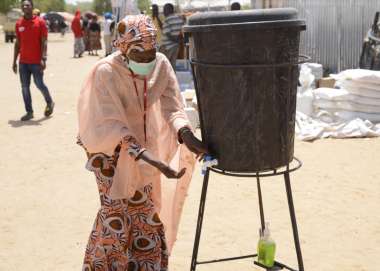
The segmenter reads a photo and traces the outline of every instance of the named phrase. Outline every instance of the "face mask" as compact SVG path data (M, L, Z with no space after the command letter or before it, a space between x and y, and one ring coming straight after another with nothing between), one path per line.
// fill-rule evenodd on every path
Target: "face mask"
M128 65L131 70L136 74L141 75L147 75L152 71L155 66L156 62L156 58L152 61L147 63L142 63L136 62L130 59Z

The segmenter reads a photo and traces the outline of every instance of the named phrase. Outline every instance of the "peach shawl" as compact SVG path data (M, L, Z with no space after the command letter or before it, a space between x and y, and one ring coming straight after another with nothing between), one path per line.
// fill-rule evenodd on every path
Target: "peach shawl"
M146 121L147 141L144 140L143 103L143 95L144 81L140 78L133 78L120 53L115 53L97 63L90 73L80 94L78 104L79 136L85 148L91 153L103 153L112 156L115 148L124 136L133 136L144 147L161 159L176 168L186 167L187 171L181 179L167 179L157 170L151 166L141 161L136 162L133 157L128 156L126 149L121 151L114 177L111 194L114 199L129 198L133 196L136 190L141 188L150 183L153 185L153 200L163 222L165 226L168 246L171 249L175 241L184 201L193 172L195 160L194 156L185 146L178 143L177 132L182 126L190 126L184 110L175 73L166 57L158 52L155 69L147 77L147 102ZM134 86L134 79L138 90L138 96Z

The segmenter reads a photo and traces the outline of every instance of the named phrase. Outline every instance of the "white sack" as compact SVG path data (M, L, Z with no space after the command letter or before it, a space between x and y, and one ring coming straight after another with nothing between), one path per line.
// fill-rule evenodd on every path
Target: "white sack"
M336 75L331 75L332 77L338 81L349 80L349 81L362 82L367 83L376 84L380 86L380 71L376 71L361 69L349 69L351 70L346 70Z
M333 101L349 101L361 104L366 105L380 106L380 98L372 98L359 95L356 95L351 93L345 89L320 88L316 89L314 92L315 99L323 99Z
M318 108L327 109L338 109L342 110L358 112L371 113L380 113L380 108L379 106L369 105L358 104L358 103L347 101L334 101L322 99L316 99L318 100L314 100L314 106Z

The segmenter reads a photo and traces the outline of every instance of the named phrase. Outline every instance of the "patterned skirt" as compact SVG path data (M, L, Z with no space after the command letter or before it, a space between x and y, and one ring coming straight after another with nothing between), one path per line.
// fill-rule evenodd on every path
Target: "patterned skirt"
M89 50L101 50L102 48L100 36L101 35L97 32L95 32L89 31Z
M136 192L133 198L129 199L120 199L114 200L110 198L109 194L112 183L116 163L114 157L109 157L102 154L90 155L87 165L87 168L95 173L100 197L101 206L94 223L88 242L84 257L83 271L167 271L168 263L168 250L166 244L163 224L155 210L153 202L151 198L152 186L148 185Z

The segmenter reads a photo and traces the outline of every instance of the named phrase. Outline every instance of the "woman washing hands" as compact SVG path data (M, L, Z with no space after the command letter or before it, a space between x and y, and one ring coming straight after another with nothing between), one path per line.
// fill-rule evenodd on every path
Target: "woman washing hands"
M156 52L156 30L150 18L144 15L126 17L117 27L120 38L114 43L119 51L98 62L91 72L81 92L78 103L79 129L79 142L85 149L88 157L87 168L95 173L100 197L101 206L88 241L82 270L135 270L158 271L167 270L169 254L174 242L184 199L192 174L195 161L194 153L201 158L208 150L193 134L181 101L177 79L169 61L164 55ZM163 175L170 179L178 179L174 182L166 180Z

